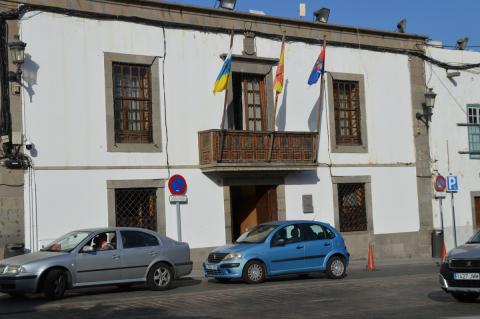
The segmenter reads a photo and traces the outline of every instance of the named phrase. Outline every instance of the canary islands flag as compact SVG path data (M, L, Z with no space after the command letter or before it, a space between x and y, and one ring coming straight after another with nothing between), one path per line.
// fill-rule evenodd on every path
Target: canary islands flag
M216 80L214 85L213 92L214 94L218 92L224 91L228 86L228 85L231 69L232 56L231 52L230 52L225 59L221 70Z
M325 68L325 56L326 48L324 47L316 61L314 65L308 80L308 84L311 85L316 83L320 77L324 72Z

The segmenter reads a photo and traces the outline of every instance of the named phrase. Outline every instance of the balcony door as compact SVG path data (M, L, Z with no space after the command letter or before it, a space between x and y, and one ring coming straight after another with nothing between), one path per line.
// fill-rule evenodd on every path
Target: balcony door
M236 130L263 131L267 129L267 120L266 115L267 105L265 79L265 76L260 75L237 73L233 73L233 84L232 82L233 92L234 119L233 123Z

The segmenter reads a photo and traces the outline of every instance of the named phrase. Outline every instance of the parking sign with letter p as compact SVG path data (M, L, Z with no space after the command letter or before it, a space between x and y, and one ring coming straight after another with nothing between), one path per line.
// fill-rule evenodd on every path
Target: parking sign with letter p
M458 176L448 176L446 177L447 181L447 192L458 192L459 188L458 181Z

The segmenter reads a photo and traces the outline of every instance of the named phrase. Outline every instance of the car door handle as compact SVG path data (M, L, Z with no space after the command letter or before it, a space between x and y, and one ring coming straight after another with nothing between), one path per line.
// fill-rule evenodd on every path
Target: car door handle
M324 243L324 246L331 246L331 243L327 242L328 243Z
M118 255L113 255L112 258L116 260L120 259L120 256Z
M296 249L302 249L305 247L303 246L300 245L296 246Z

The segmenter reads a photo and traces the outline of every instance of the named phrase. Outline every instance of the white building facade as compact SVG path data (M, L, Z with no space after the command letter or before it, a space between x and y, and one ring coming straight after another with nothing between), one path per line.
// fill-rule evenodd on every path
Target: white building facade
M18 17L18 34L27 45L24 72L25 86L21 92L22 134L34 144L33 150L24 150L34 164L24 174L25 244L32 250L73 229L120 225L152 228L173 238L178 238L176 208L169 201L168 179L176 173L184 176L188 185L188 203L181 205L181 234L199 260L213 247L232 242L239 233L261 222L278 219L307 219L327 222L342 230L353 258L366 258L369 243L375 244L375 253L380 257L428 256L430 252L430 232L432 228L432 192L426 127L414 117L421 108L425 83L424 62L407 54L416 50L425 38L417 36L318 24L176 5L132 1L125 6L104 1L80 1L61 13L53 1L31 1ZM232 25L234 30L232 78L227 96L226 131L219 131L224 103L224 93L212 95L212 88L228 49ZM311 69L322 47L320 39L327 34L326 92L320 118L320 134L316 133L320 85L306 85ZM278 62L283 33L287 40L285 54L285 83L275 118L276 133L272 133L274 96L272 84ZM38 4L52 6L40 10Z
M432 170L433 176L446 176L451 175L458 176L459 186L459 191L454 193L452 206L452 193L443 194L446 198L442 200L443 212L443 221L445 229L445 241L448 250L454 247L455 243L453 228L454 224L452 210L453 206L455 217L457 245L465 243L475 230L480 230L480 93L478 89L480 82L480 68L466 68L462 70L451 69L447 70L431 63L426 63L427 79L427 86L433 88L437 95L431 123L431 148ZM433 58L440 61L461 67L477 63L480 59L480 53L476 52L429 47L427 53ZM434 199L432 204L434 211L434 225L436 229L441 229L440 199Z

